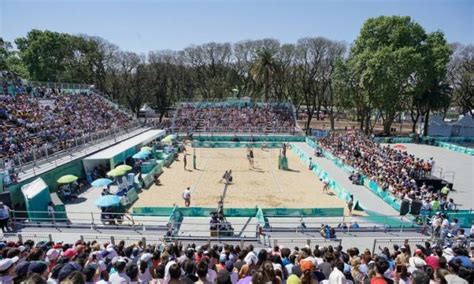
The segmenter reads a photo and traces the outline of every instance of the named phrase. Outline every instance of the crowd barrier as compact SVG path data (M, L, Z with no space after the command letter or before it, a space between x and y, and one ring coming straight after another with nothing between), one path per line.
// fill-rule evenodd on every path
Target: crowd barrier
M458 145L450 143L440 141L436 141L435 144L436 146L448 149L449 150L453 151L470 155L474 155L474 148L471 148Z
M374 137L373 140L374 142L381 143L413 143L413 138L411 137Z
M461 153L470 155L474 155L474 148L471 148L460 145L454 144L452 143L470 143L474 142L474 136L462 137L447 137L429 136L425 136L420 138L420 143L425 143L448 149L449 150ZM374 141L378 143L414 143L414 139L411 137L375 137Z
M243 142L305 142L305 136L281 135L241 135L237 136L221 135L197 135L193 136L193 141L208 142L236 142L234 143Z
M411 251L413 254L417 247L417 245L425 246L425 242L430 241L432 240L428 237L424 238L415 238L409 237L411 238L386 238L374 239L372 251L372 253L379 253L381 248L388 247L386 248L392 249L394 245L398 245L400 247L406 243L409 245L412 251Z
M281 148L284 142L223 142L203 141L193 141L191 145L195 148L260 148L265 145L265 147L270 148Z
M455 218L458 219L459 225L462 227L467 228L471 227L474 223L474 211L471 209L468 210L464 210L448 211L443 212L449 217L447 218L451 220ZM422 211L420 214L426 218L430 218L437 212L427 211Z
M256 217L259 211L266 217L338 217L343 216L344 208L264 208L260 209L256 208L224 208L224 215L227 217ZM181 217L209 217L212 211L216 211L216 208L204 207L134 207L132 214L135 216L176 216L178 210Z
M329 186L335 193L337 197L347 202L350 198L350 193L338 183L338 182L331 178L329 174L325 171L317 164L313 162L312 171L317 175L319 179L324 180L328 182ZM291 149L304 163L309 164L309 160L310 156L304 151L297 146L293 144ZM359 203L363 207L358 200L354 200L354 204Z
M289 102L280 101L276 102L259 102L254 100L246 99L242 99L234 97L230 97L223 99L219 98L213 99L182 99L178 106L186 105L187 104L191 104L195 107L199 108L228 106L233 107L241 108L255 106L266 106L283 107L292 108L292 104Z
M396 198L392 196L377 185L377 183L366 176L362 175L363 182L365 186L375 194L382 199L393 208L398 211L400 210L400 202ZM357 170L356 169L346 164L340 159L334 156L331 152L327 151L319 146L313 139L307 138L306 139L307 144L314 148L319 148L322 152L325 157L333 162L337 166L349 174Z

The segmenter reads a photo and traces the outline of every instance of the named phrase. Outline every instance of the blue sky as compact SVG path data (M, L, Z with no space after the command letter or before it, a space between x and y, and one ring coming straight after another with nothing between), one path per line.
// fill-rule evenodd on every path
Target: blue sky
M115 0L71 0L67 1L51 0L0 0L0 36L9 41L25 35L31 28L46 29L74 34L83 33L102 37L126 50L145 53L151 50L166 49L181 49L191 44L199 44L212 41L221 42L234 42L247 39L275 38L285 43L293 42L302 37L323 36L332 39L352 42L357 36L361 26L367 18L382 15L409 15L429 32L440 30L444 31L449 42L474 43L474 0L324 0L273 0L240 0L187 0L171 0L163 1L139 0L135 1Z

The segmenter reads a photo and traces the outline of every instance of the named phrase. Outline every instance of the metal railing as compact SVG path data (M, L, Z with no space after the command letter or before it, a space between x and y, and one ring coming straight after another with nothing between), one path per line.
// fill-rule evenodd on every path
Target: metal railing
M9 158L14 161L14 169L21 179L21 174L29 170L33 169L33 174L36 175L36 169L44 164L53 163L57 166L58 160L67 156L69 156L71 161L74 157L74 154L82 152L86 154L96 150L99 148L87 149L90 147L95 146L104 148L117 143L117 138L125 140L137 134L133 132L142 127L141 123L138 121L133 121L129 124L122 128L117 127L93 133L90 132L82 136L67 140L64 144L62 148L54 147L48 147L46 143L40 147L35 147L29 151L18 153ZM0 158L0 169L5 170L5 158ZM104 145L100 145L100 143L110 141Z
M399 231L403 232L407 231L423 233L428 233L424 225L427 220L416 220L407 216L369 216L365 217L333 217L322 220L304 219L305 229L301 228L301 222L296 221L296 218L285 219L273 218L267 227L261 227L256 218L254 225L247 227L248 223L243 221L230 221L236 232L246 227L245 231L252 236L269 235L285 232L290 233L300 233L319 232L323 223L335 228L336 232L354 233ZM108 218L105 219L101 212L67 212L67 216L62 212L57 212L54 216L45 211L29 211L11 210L11 218L17 228L26 227L76 228L92 229L103 228L119 230L154 231L168 231L169 218L162 216L142 216L126 213L117 213L107 212ZM209 233L209 223L188 219L182 222L173 222L174 228L178 228L181 234L205 235ZM392 225L395 218L401 222L396 225ZM358 227L350 227L357 222ZM182 225L186 225L184 229Z
M123 241L127 246L141 242L145 245L149 244L174 243L179 243L185 246L193 244L197 246L230 245L244 247L252 244L256 249L269 248L276 246L292 248L297 247L303 247L307 245L314 248L317 245L321 247L325 247L330 245L334 247L341 245L342 239L299 238L276 238L271 241L266 242L256 238L238 237L240 236L232 237L170 237L162 236L164 237L145 235L113 235L79 234L76 240L80 240L86 242L93 242L118 244ZM52 234L40 233L20 233L16 234L9 234L5 235L0 239L10 242L24 242L28 240L32 240L36 243L41 241L48 242L56 241Z
M32 87L43 87L55 89L70 90L79 91L77 92L85 91L89 91L91 90L91 86L90 84L70 83L50 82L29 81L28 82L27 86L28 85Z
M459 244L456 240L453 239L449 241L450 245L446 245L447 239L427 237L411 237L409 238L375 238L373 244L372 253L375 253L376 251L380 251L385 247L392 249L394 245L398 245L400 247L403 245L409 245L413 253L417 248L417 246L425 247L425 243L429 243L433 246L435 244L441 247L450 246L448 247L453 247L457 246L469 248L467 247L471 242L472 238L470 237L466 238L463 244Z
M171 125L174 132L187 133L189 132L194 133L211 133L209 134L220 133L242 134L246 133L251 134L280 134L278 133L285 134L295 134L301 132L295 127L277 127L270 129L263 127L239 128L225 127L219 126L211 127L203 129L198 129L194 127L176 127L175 125Z

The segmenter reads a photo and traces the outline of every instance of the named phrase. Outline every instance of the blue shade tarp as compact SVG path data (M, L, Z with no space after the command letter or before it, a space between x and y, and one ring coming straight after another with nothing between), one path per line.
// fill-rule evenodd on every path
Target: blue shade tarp
M100 198L95 202L96 206L101 207L111 207L116 206L120 204L121 199L119 196L115 195L105 195L105 196L98 197Z
M112 183L113 183L113 181L109 179L103 178L99 178L101 179L98 179L92 182L91 185L94 187L102 187L107 186Z
M132 156L133 159L146 159L150 154L149 152L145 151L141 151L137 153Z

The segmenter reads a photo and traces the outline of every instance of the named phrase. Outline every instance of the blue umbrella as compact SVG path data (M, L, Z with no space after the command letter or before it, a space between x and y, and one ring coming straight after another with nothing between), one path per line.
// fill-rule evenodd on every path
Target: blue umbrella
M109 179L105 178L102 178L98 179L92 182L91 185L94 187L103 187L108 185L112 183L113 183L113 181Z
M119 196L115 195L105 195L98 198L95 204L99 207L109 207L116 206L120 204L121 199Z
M132 158L137 159L146 159L149 155L150 153L145 151L141 151L132 156Z

